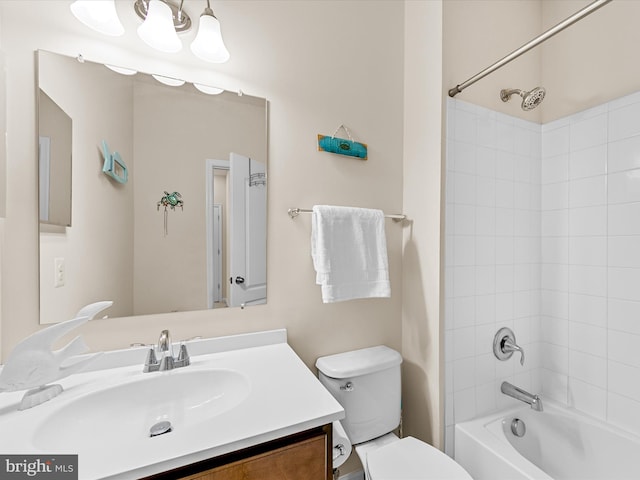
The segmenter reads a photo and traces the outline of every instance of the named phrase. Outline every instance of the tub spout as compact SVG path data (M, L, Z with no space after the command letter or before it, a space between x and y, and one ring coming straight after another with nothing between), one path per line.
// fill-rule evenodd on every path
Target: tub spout
M542 399L536 394L532 394L515 386L510 383L505 381L501 385L501 392L516 399L524 402L530 405L533 410L541 412L543 411Z

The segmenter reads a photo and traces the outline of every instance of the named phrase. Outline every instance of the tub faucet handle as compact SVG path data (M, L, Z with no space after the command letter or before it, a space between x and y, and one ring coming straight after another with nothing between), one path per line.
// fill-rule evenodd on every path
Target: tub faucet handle
M508 337L505 337L502 348L504 352L519 352L521 356L520 360L520 364L523 365L524 363L525 358L524 351L521 347L511 341L510 341Z
M499 329L494 338L493 349L494 354L499 360L504 361L510 358L514 352L519 352L521 356L520 363L523 366L525 357L524 351L516 342L515 336L512 330L504 326L503 328Z

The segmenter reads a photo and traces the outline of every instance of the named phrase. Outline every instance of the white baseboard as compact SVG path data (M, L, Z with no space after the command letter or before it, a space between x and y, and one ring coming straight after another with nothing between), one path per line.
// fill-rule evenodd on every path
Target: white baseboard
M359 470L357 471L351 472L347 474L339 476L339 480L365 480L364 472L363 470Z

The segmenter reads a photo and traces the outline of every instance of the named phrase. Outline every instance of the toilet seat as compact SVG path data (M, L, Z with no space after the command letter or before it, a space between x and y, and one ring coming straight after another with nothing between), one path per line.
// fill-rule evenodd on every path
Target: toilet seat
M465 471L463 467L439 450L413 437L406 437L400 440L390 443L372 451L367 454L367 468L372 480L472 480L471 476Z

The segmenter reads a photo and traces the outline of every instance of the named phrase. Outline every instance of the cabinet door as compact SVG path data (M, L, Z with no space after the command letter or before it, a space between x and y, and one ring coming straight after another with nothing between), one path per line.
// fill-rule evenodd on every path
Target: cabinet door
M241 460L236 462L183 478L182 480L313 480L327 480L327 474L327 435L322 435L290 445L259 455Z

